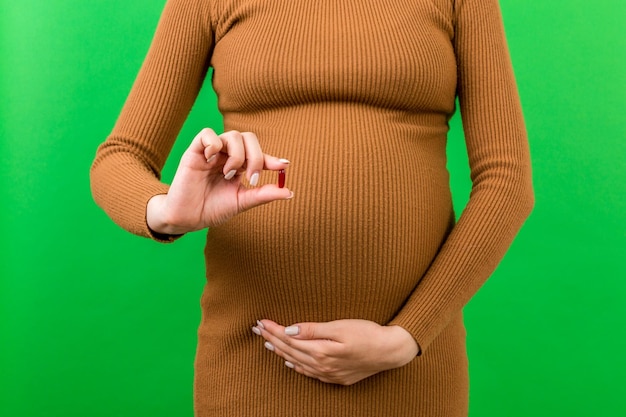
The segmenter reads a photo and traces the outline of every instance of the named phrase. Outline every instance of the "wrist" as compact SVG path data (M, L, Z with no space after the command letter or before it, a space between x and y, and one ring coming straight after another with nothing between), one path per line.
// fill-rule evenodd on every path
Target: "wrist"
M185 234L183 233L187 232L176 226L168 219L166 202L167 194L159 194L150 198L146 207L146 222L148 227L154 234L159 235L175 236Z
M410 333L405 329L397 325L390 326L386 326L389 332L389 340L392 344L390 347L391 356L394 360L396 367L400 367L405 365L412 361L419 353L420 349L418 344Z

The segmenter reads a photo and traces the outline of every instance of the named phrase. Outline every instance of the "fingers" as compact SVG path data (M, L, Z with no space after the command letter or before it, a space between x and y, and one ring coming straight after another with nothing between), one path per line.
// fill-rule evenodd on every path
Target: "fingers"
M218 135L211 129L206 128L199 133L194 140L192 147L196 153L201 153L208 163L223 164L222 171L225 179L228 180L245 171L249 184L254 187L259 183L260 174L262 170L276 170L285 169L290 162L288 160L264 154L257 136L251 132L228 131Z
M260 173L264 165L264 155L256 135L250 132L241 133L243 141L247 170L247 178L251 186L255 187L258 184Z
M198 156L202 156L202 158L208 162L216 157L222 148L222 143L217 134L211 128L204 128L195 136L186 154L190 153L192 157Z
M265 320L252 329L256 334L261 336L266 340L265 347L284 359L287 366L307 376L330 381L329 376L334 374L338 371L333 364L338 356L339 342L327 339L298 339L295 334L299 328L312 328L311 323L306 323L302 325L292 326L286 328L269 320Z
M407 338L412 340L412 336L403 329L384 326L369 320L345 319L327 322L303 323L284 327L270 320L262 320L252 331L266 340L265 347L284 359L287 366L304 375L326 382L344 385L350 385L379 372L403 366L412 360L416 353L415 342L409 343Z
M309 362L309 358L312 353L311 349L304 343L293 338L285 333L285 328L269 320L265 320L257 325L253 330L257 334L261 336L266 340L265 347L282 357L293 364Z
M264 169L276 171L281 169L285 169L290 163L290 161L286 159L282 158L278 158L270 155L264 154Z
M279 346L286 346L281 350L288 351L296 350L311 356L316 356L320 347L325 345L330 346L341 343L340 338L340 334L336 331L340 329L339 322L301 323L284 327L270 320L265 320L260 323L260 329L264 331L263 335L269 341Z
M293 326L285 328L265 319L262 323L253 328L253 332L265 339L265 348L282 358L285 366L305 376L316 379L322 382L343 385L351 385L375 373L370 370L359 369L343 356L341 343L332 340L324 339L300 340L288 334L294 331Z
M229 131L218 136L221 141L223 146L222 147L221 152L227 155L227 159L222 169L225 179L229 180L233 178L239 171L243 169L246 161L246 150L243 141L243 136L240 132L234 131Z
M292 336L297 339L310 340L318 339L339 341L340 335L340 327L339 322L331 321L332 322L308 323L302 323L290 326L287 334Z
M261 187L248 189L244 189L239 195L238 202L239 203L238 212L243 212L263 204L278 200L288 200L294 197L294 193L287 188L280 188L276 185L272 184L268 184Z

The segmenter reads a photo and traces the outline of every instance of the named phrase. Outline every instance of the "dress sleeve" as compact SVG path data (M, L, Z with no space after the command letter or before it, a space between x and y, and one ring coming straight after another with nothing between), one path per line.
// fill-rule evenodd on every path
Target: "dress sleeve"
M411 333L423 351L461 310L496 268L520 228L532 209L534 203L528 142L521 107L505 37L498 0L455 0L455 47L458 69L458 95L470 166L472 188L469 201L458 222L442 246L438 254L401 310L389 324L402 326Z
M167 0L148 53L110 136L99 147L92 165L90 175L93 198L117 224L135 234L160 240L172 240L173 237L159 236L151 232L146 223L146 204L153 195L166 193L169 187L160 181L161 171L176 138L196 99L207 73L214 40L210 16L210 1L194 0Z

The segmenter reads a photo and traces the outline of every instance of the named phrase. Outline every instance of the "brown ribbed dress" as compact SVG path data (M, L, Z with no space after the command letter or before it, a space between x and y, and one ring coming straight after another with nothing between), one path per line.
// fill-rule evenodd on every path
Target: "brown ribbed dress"
M454 417L467 415L468 389L467 362L461 310L498 264L533 205L528 144L497 0L168 0L152 46L113 132L98 151L91 173L94 198L118 224L134 233L153 237L145 221L146 203L155 194L168 192L159 179L161 168L211 66L214 70L212 81L227 130L255 131L265 152L292 160L286 179L296 198L255 208L208 232L206 250L207 284L201 301L202 313L196 362L195 407L197 416L387 416ZM375 375L350 387L330 385L303 376L285 367L281 359L263 349L263 342L249 330L262 317L284 323L356 318L405 327L419 344L423 353L405 367ZM463 119L473 184L470 201L455 226L446 163L446 135L457 95ZM262 181L276 181L275 174L265 173Z

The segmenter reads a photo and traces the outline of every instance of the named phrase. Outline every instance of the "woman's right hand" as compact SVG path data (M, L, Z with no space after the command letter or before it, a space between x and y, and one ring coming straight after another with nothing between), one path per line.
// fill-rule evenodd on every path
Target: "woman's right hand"
M256 135L249 132L230 131L219 135L209 128L202 130L194 139L182 157L168 193L152 197L147 206L147 222L150 229L159 234L176 235L219 225L240 213L256 206L278 200L286 200L293 197L293 193L287 188L280 188L274 184L267 184L257 188L259 177L263 170L278 171L287 167L290 162L263 153ZM241 180L244 172L250 187L245 186Z

